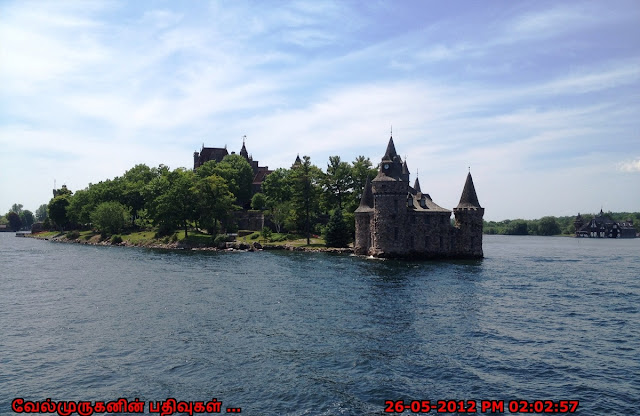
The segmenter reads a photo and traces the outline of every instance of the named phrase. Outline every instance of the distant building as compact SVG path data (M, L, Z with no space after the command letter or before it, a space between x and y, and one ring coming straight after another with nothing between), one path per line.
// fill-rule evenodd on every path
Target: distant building
M451 211L438 206L427 193L423 193L417 178L412 188L409 184L409 171L407 165L397 153L391 136L380 165L378 175L371 181L367 180L360 205L355 212L356 232L354 251L359 254L381 257L436 258L483 258L482 231L484 209L479 204L471 174L468 174L459 204L454 210L455 225L450 224Z
M595 217L585 224L582 217L579 212L574 222L576 232L575 237L593 238L634 238L638 235L631 219L625 221L617 222L613 220L608 216L602 210Z
M243 139L242 147L239 154L246 159L251 166L254 175L252 183L252 195L261 191L261 186L266 176L272 172L265 166L259 166L259 161L254 161L251 155L247 151L245 143L246 135ZM226 147L222 148L210 148L203 145L200 152L194 152L194 171L208 161L213 160L220 162L229 154Z

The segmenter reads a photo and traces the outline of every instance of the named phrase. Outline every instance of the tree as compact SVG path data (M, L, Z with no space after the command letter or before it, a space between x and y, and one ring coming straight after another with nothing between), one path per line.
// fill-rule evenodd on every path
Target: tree
M194 189L195 177L194 173L190 170L186 170L182 168L178 168L171 172L165 171L151 181L145 188L145 197L147 201L146 207L155 225L160 227L160 234L170 233L180 226L185 230L185 238L188 237L188 229L189 221L194 219L196 214L196 202Z
M272 234L272 230L268 227L266 226L262 228L261 233L262 237L267 241L271 238Z
M10 212L14 212L19 215L21 214L23 210L23 205L21 204L16 204L18 203L14 204L13 204L10 210Z
M225 223L231 210L233 209L234 195L230 192L226 181L220 176L213 174L214 175L196 179L193 190L196 200L197 219L200 225L208 229L210 233L215 237L217 230L218 221Z
M251 204L251 208L255 210L264 210L266 206L266 199L263 193L257 193L252 197Z
M48 206L48 216L61 232L64 228L68 222L67 212L67 208L69 204L69 200L70 196L69 193L63 193L53 197Z
M340 209L336 209L330 219L327 225L325 235L326 247L347 247L351 237L348 229L344 221L342 213Z
M298 229L304 229L307 240L307 245L310 245L310 236L312 216L315 216L318 208L319 182L322 176L321 170L315 166L311 164L309 156L304 156L303 161L300 165L291 170L290 176L292 193L292 208L291 212L294 216Z
M11 211L7 214L7 218L9 223L10 228L14 231L19 231L22 226L22 221L19 214L13 211Z
M36 211L36 217L37 221L44 221L47 217L47 204L41 204Z
M514 220L516 221L509 222L509 223L506 228L505 233L505 234L512 235L528 235L528 227L526 221L522 220Z
M561 231L555 217L549 216L541 218L538 222L538 235L542 235L547 236L560 234Z
M330 156L326 174L323 179L323 183L326 191L326 196L329 204L329 208L337 208L342 211L343 205L343 200L347 198L350 194L353 186L352 171L351 166L346 162L342 162L339 156Z
M98 230L105 234L116 234L121 232L129 218L129 211L124 205L116 201L101 202L91 214L91 220Z
M253 175L253 171L250 164L242 156L233 154L225 157L222 161L218 163L214 160L208 161L198 168L196 172L197 176L201 177L207 177L212 175L216 175L224 178L227 183L229 189L240 204L244 205L250 202L252 190Z
M34 222L34 217L33 213L29 210L23 210L21 214L20 215L22 221L23 227L30 229Z
M144 187L157 175L157 171L155 171L144 164L139 164L124 173L122 179L123 183L122 185L123 189L122 202L131 209L131 220L133 225L135 219L139 217L139 212L143 209L145 204L144 193Z

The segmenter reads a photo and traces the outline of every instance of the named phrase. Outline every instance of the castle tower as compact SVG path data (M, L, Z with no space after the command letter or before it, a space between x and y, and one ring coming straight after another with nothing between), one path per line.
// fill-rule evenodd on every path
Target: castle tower
M356 231L354 246L354 250L355 254L364 255L368 254L371 244L372 239L371 228L371 222L373 218L374 209L373 208L374 203L373 198L371 183L369 178L367 178L359 206L355 211Z
M457 255L468 257L483 257L482 242L482 235L484 208L480 206L473 182L471 174L469 173L466 180L459 204L454 210L455 222L455 226L458 230L457 235L456 247Z
M249 160L249 156L245 145L246 136L247 135L243 136L243 142L242 147L240 151L240 155L244 157L247 160Z
M386 151L381 161L378 175L371 182L373 201L373 222L370 254L383 253L392 255L400 250L406 229L405 225L407 220L408 170L395 149L393 139L391 136Z
M583 226L584 225L584 221L583 218L579 212L574 221L574 226L576 235L577 237L578 233Z

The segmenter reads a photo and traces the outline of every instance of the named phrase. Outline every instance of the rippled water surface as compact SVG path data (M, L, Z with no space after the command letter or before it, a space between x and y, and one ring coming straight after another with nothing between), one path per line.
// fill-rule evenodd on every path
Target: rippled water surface
M115 400L121 397L155 402L171 397L181 400L221 400L225 407L240 407L246 415L341 415L384 414L385 400L509 400L520 399L581 400L576 415L638 414L640 388L640 240L594 240L562 238L484 236L484 261L430 262L375 261L352 256L285 252L231 253L182 252L53 243L0 233L0 414L11 414L11 400L17 396L30 400Z

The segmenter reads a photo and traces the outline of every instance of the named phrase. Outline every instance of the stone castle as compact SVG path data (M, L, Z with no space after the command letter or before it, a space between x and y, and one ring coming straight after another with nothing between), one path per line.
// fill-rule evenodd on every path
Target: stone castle
M429 194L422 192L417 178L413 187L409 185L409 173L407 165L397 153L391 136L380 165L378 175L371 181L367 180L359 207L355 210L356 232L354 250L356 254L393 258L483 258L482 233L484 209L479 204L471 174L467 176L459 204L453 210L455 218L455 225L450 224L451 211L443 208L434 203Z

